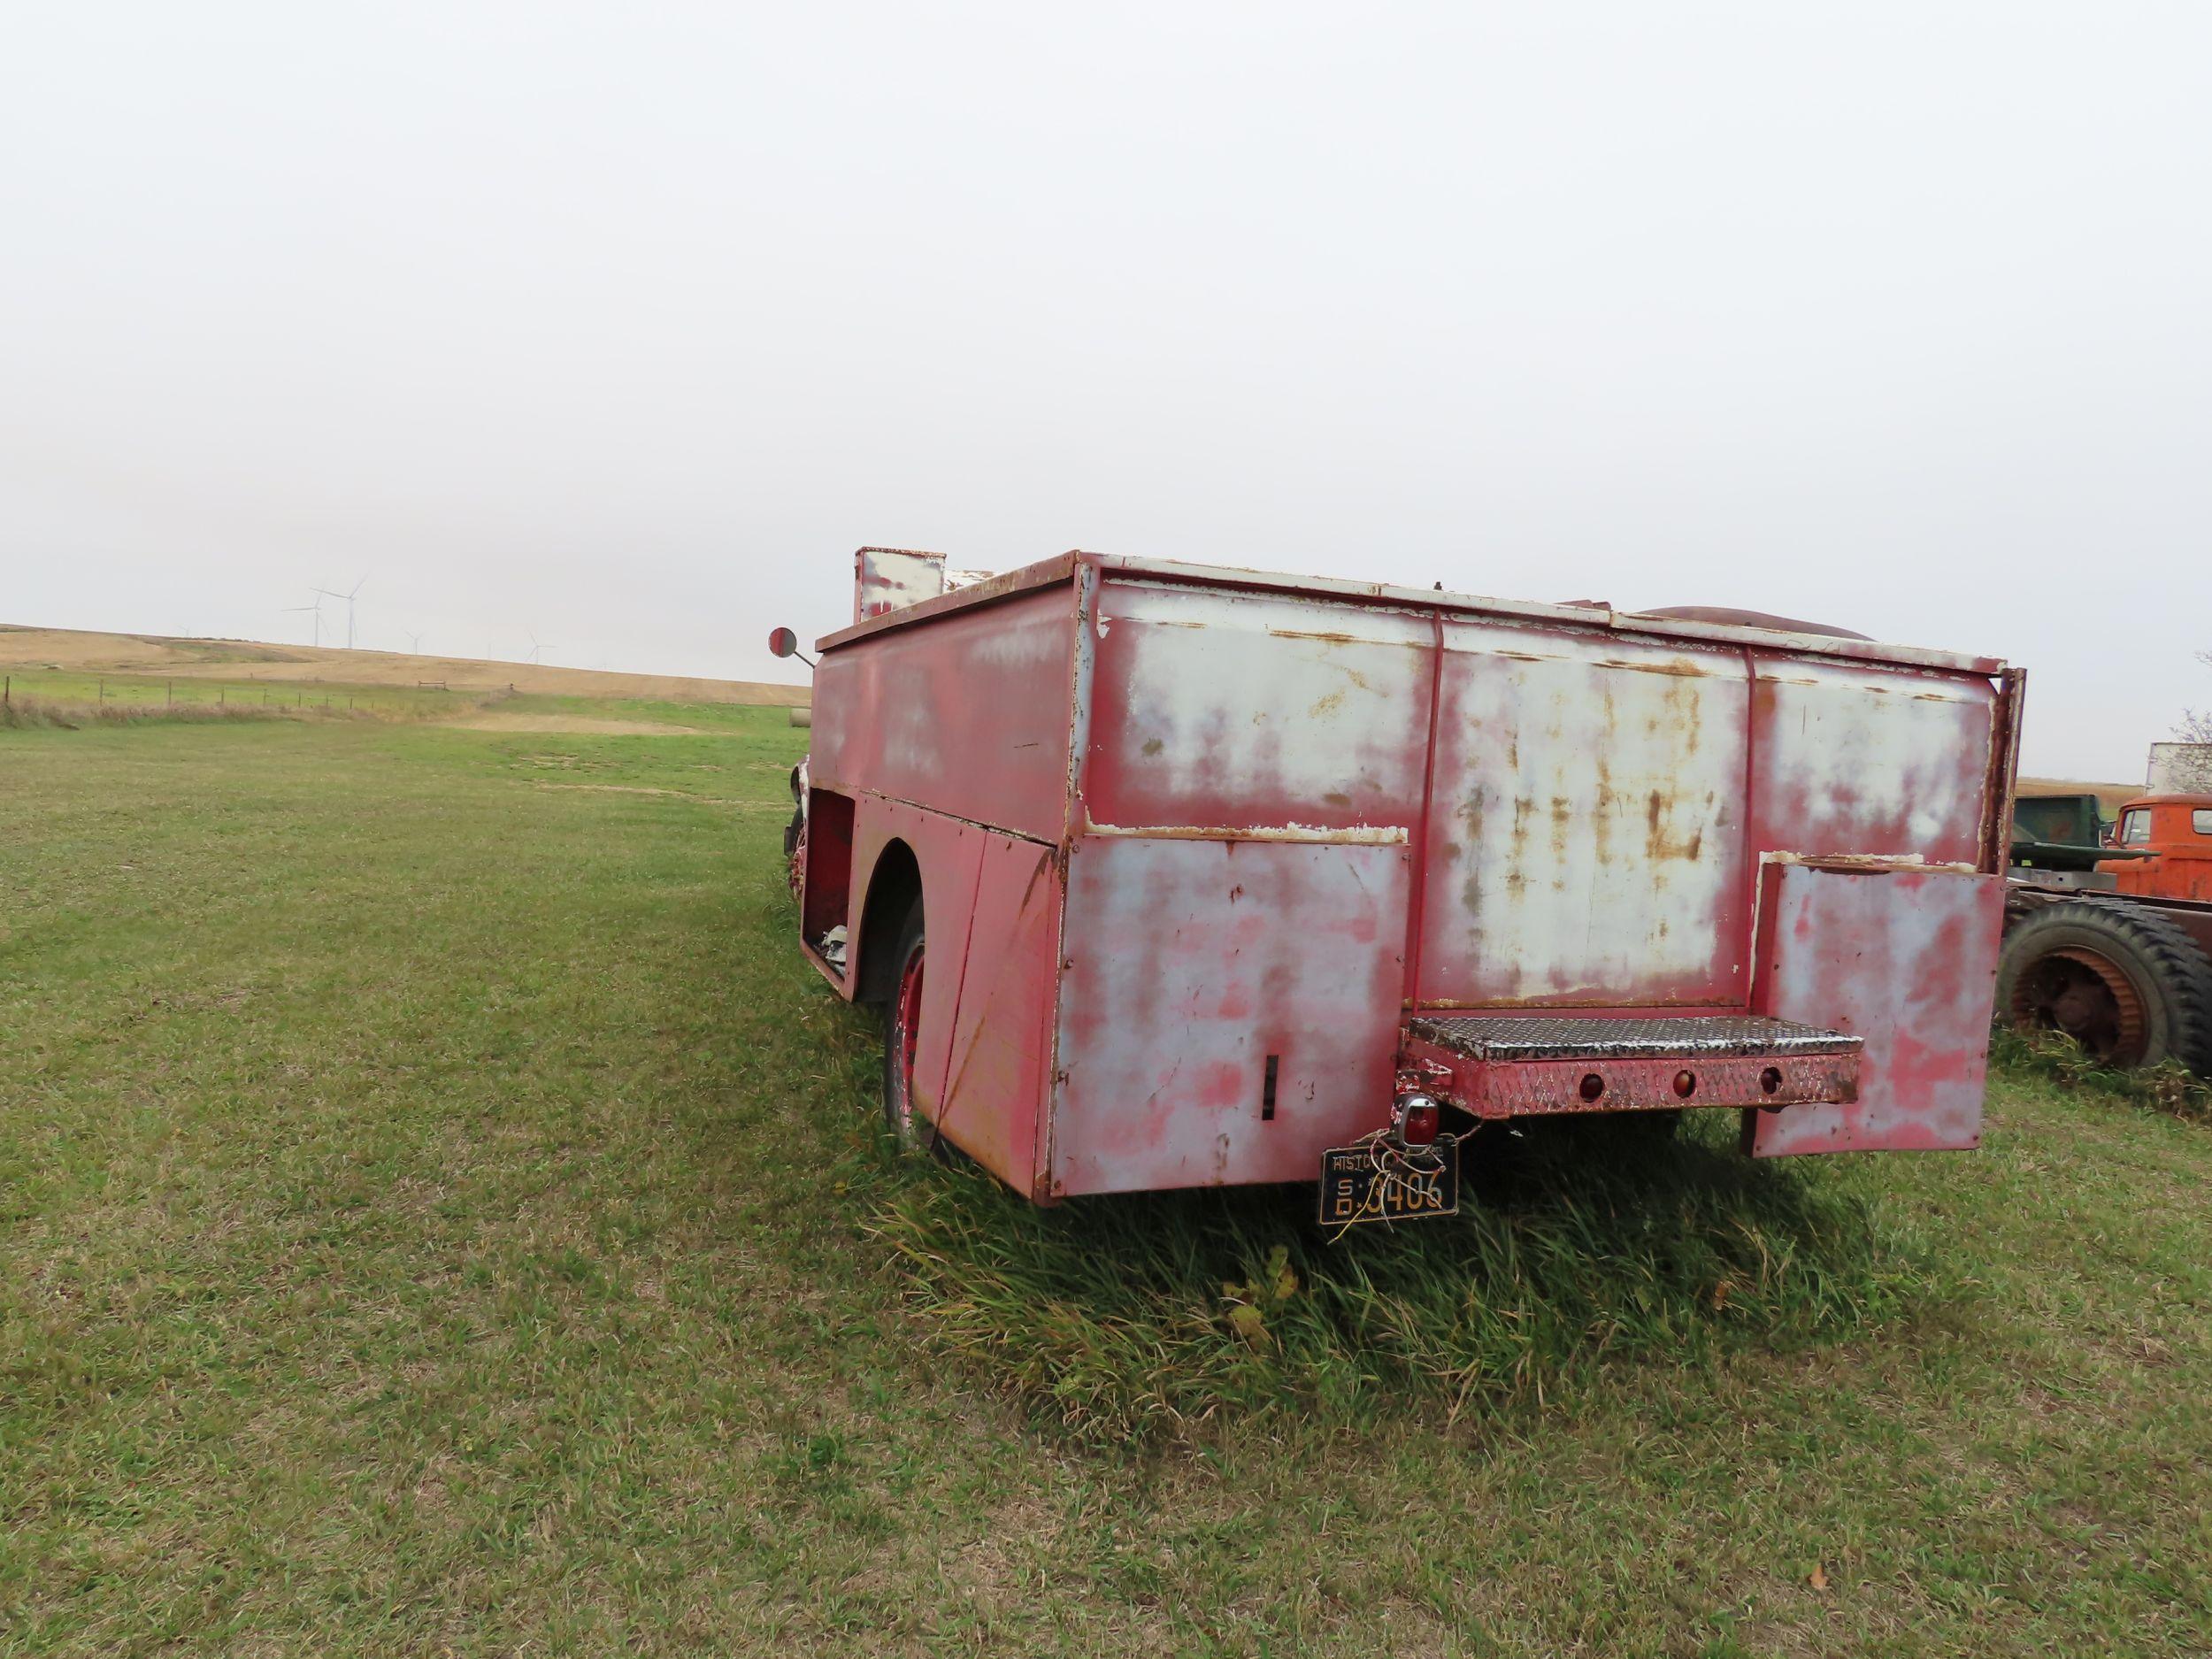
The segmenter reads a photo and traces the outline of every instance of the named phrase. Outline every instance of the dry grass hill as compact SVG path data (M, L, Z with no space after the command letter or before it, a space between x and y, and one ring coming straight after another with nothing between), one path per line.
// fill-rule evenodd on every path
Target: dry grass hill
M113 634L0 624L0 669L68 671L229 681L323 681L346 685L403 687L440 683L456 691L503 690L608 698L784 706L806 705L811 698L810 687L646 673L631 673L364 649L273 644L242 641Z

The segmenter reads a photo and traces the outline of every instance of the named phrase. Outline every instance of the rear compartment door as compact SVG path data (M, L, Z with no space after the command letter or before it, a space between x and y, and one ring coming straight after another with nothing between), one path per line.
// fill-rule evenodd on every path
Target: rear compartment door
M1466 619L1445 624L1415 993L1422 1007L1740 1006L1748 942L1750 894L1744 811L1749 672L1741 651Z

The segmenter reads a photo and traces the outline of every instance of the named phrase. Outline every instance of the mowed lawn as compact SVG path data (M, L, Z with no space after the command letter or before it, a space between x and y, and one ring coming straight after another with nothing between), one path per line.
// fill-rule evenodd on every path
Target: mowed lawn
M2020 1073L2000 1075L1981 1154L1742 1165L1717 1124L1656 1155L1512 1141L1471 1182L1469 1214L1421 1233L1327 1245L1299 1191L1123 1201L1034 1214L961 1170L900 1164L874 1131L875 1031L799 961L779 864L786 770L805 739L777 710L652 711L704 735L614 736L330 721L0 731L0 1653L208 1653L2178 1654L2212 1650L2211 1129Z

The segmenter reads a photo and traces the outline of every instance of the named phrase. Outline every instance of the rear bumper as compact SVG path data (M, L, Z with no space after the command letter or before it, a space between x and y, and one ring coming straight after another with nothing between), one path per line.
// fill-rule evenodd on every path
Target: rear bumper
M1857 1099L1862 1041L1855 1036L1790 1022L1742 1016L1670 1018L1529 1016L1440 1015L1412 1017L1401 1030L1400 1088L1418 1087L1478 1118L1712 1107L1777 1109L1806 1102L1848 1103Z

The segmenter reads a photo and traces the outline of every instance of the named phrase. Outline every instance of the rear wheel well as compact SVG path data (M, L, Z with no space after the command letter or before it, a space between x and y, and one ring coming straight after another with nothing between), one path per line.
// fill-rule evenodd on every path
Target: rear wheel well
M868 1004L887 1002L898 967L894 947L910 910L923 891L918 863L909 844L895 839L884 846L871 872L856 939L851 947L858 968L855 998Z

